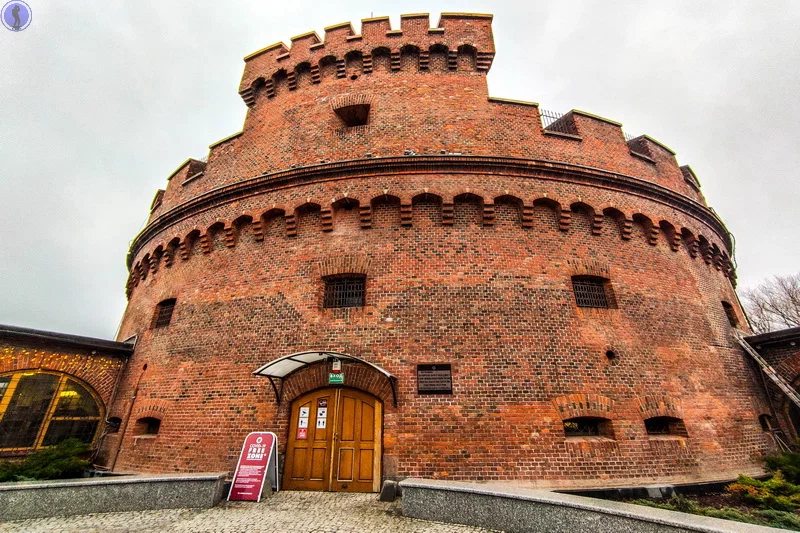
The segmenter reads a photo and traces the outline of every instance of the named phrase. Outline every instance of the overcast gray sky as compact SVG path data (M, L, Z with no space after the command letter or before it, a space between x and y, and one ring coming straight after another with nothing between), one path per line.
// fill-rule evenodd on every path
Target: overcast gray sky
M155 189L164 187L167 177L185 158L205 156L208 144L240 130L246 109L237 92L245 55L290 36L349 20L359 30L361 18L389 15L397 28L400 13L430 12L433 26L441 11L493 12L497 55L488 79L492 96L537 101L543 108L562 112L576 107L622 122L627 133L647 133L674 149L681 164L690 164L700 178L705 195L736 237L740 287L752 286L767 276L800 272L800 248L795 227L800 196L800 0L752 1L533 1L306 1L100 1L62 2L27 0L34 12L31 26L17 34L0 27L0 323L111 338L125 309L125 256L130 241L143 226Z

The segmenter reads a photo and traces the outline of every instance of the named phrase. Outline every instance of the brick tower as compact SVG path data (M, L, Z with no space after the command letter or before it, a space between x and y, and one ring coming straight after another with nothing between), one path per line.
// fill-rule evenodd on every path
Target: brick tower
M432 29L427 14L402 15L400 29L391 29L388 17L364 19L360 35L347 22L326 28L323 40L313 31L247 55L239 93L249 109L242 131L211 145L207 161L189 159L169 176L167 188L157 192L146 228L134 239L129 256L128 304L119 338L138 337L110 416L121 419L120 431L105 438L103 454L116 470L179 472L232 470L244 435L257 429L277 432L287 486L328 490L374 490L382 479L410 476L467 480L511 480L548 487L602 486L723 479L760 470L754 459L771 448L758 416L769 411L755 374L729 333L743 318L734 290L730 235L706 203L692 169L677 164L673 150L645 135L627 140L619 123L577 109L560 116L546 114L534 103L489 97L486 77L495 55L490 15L445 13ZM336 364L342 364L343 385L330 376Z

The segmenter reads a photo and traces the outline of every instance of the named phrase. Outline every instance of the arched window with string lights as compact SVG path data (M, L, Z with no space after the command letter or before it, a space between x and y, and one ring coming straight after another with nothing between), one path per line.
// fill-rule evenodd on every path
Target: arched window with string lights
M0 374L0 453L30 451L54 445L71 438L76 438L90 445L95 443L102 425L104 407L96 392L76 378L62 373L46 371L32 370Z

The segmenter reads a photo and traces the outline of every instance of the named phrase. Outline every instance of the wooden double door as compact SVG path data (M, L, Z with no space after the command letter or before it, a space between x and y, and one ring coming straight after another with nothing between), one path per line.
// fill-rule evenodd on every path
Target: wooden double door
M292 404L288 442L284 466L283 488L301 490L376 492L380 490L381 441L382 429L382 403L372 396L356 390L343 388L327 388L308 393L296 399Z

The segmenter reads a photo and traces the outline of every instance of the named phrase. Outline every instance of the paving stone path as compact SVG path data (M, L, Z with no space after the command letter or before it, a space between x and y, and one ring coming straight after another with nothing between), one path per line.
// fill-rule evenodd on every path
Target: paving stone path
M187 532L254 533L358 533L381 532L416 533L470 533L489 532L484 529L412 519L399 515L397 503L384 503L377 501L377 494L356 494L283 491L259 503L247 503L239 502L223 503L213 509L182 509L98 514L67 517L37 519L0 523L0 533L104 533L141 532L178 533Z

